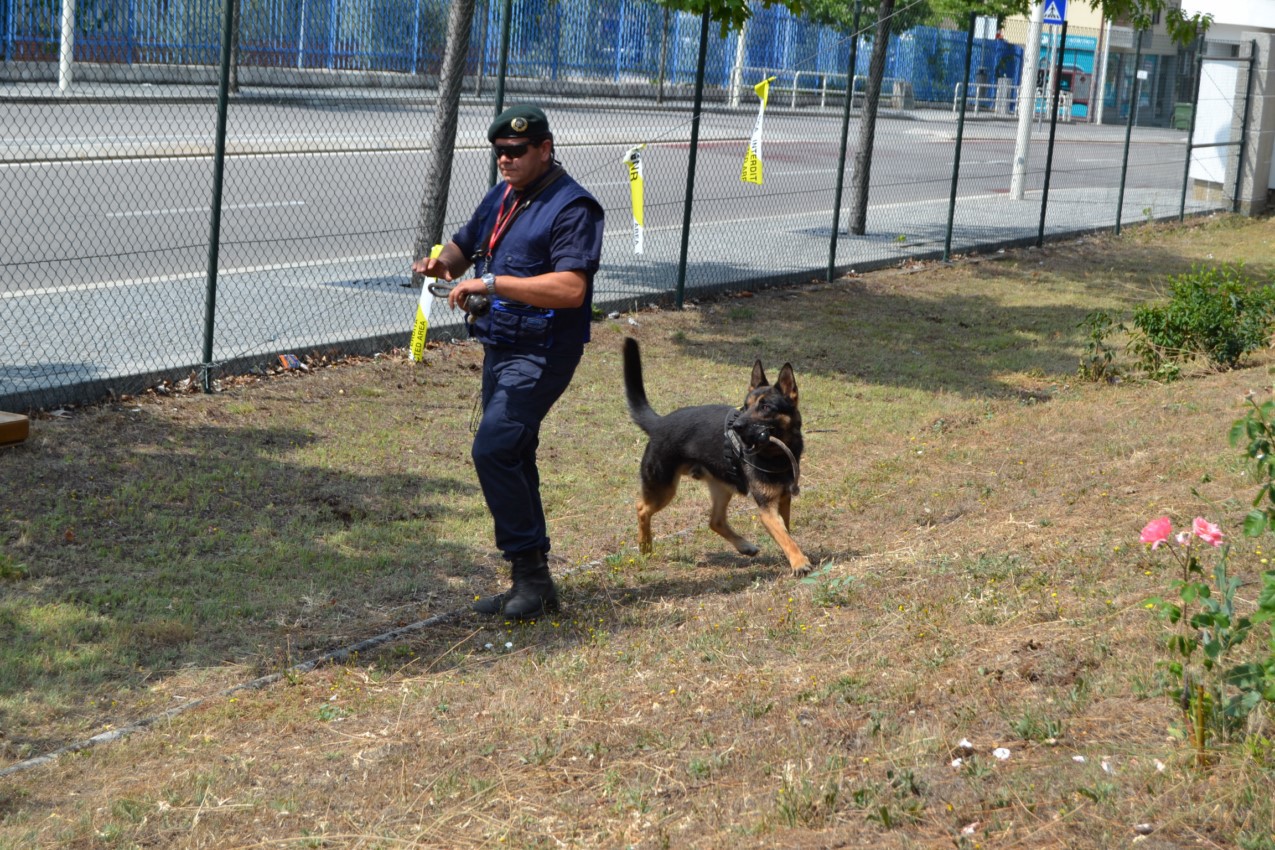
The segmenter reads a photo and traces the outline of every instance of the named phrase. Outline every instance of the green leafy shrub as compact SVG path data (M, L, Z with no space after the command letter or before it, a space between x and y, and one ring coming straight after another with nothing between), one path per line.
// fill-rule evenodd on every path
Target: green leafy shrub
M1195 267L1191 272L1170 279L1170 298L1166 303L1141 306L1133 313L1134 335L1129 347L1144 371L1155 379L1172 380L1180 375L1182 365L1203 356L1216 369L1233 369L1244 356L1266 344L1275 318L1275 290L1269 285L1260 285L1245 274L1242 264L1224 264L1217 267Z
M1124 326L1117 322L1113 316L1105 311L1093 311L1077 326L1085 332L1086 340L1085 350L1080 360L1077 373L1081 379L1092 381L1112 380L1117 376L1118 370L1114 364L1115 350L1107 341L1108 337L1118 331L1125 331Z

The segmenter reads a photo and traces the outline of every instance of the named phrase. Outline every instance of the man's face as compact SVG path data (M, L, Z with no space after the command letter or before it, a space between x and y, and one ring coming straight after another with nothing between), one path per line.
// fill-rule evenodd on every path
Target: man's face
M502 177L516 190L520 190L531 184L549 168L552 157L552 139L546 139L536 144L525 138L501 138L492 143L496 154L498 167Z

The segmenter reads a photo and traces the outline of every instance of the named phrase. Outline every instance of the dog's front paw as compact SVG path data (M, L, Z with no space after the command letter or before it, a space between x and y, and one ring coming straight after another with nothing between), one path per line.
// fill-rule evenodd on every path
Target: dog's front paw
M804 559L799 563L791 565L791 574L793 578L802 578L809 575L814 568L808 559Z

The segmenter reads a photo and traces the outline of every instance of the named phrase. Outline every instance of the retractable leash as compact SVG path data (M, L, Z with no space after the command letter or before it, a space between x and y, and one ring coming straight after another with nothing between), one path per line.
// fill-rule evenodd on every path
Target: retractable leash
M490 299L485 294L471 294L465 298L462 307L466 314L466 321L472 323L474 319L487 313L491 306ZM436 297L447 298L456 284L435 281L427 284L428 292Z

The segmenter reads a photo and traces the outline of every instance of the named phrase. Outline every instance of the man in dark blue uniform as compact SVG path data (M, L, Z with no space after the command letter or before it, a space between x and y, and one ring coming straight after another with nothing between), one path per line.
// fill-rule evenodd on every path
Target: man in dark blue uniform
M489 191L467 224L458 231L437 258L416 261L413 271L456 283L447 299L451 307L467 309L469 334L483 343L482 416L471 451L482 491L494 521L496 546L511 566L511 589L476 601L472 607L479 613L524 619L558 609L558 595L548 569L549 540L540 492L536 456L541 422L570 381L589 338L594 277L599 265L605 214L596 200L564 171L556 156L547 117L537 106L519 105L502 112L487 131L504 181ZM459 279L473 265L475 277Z

